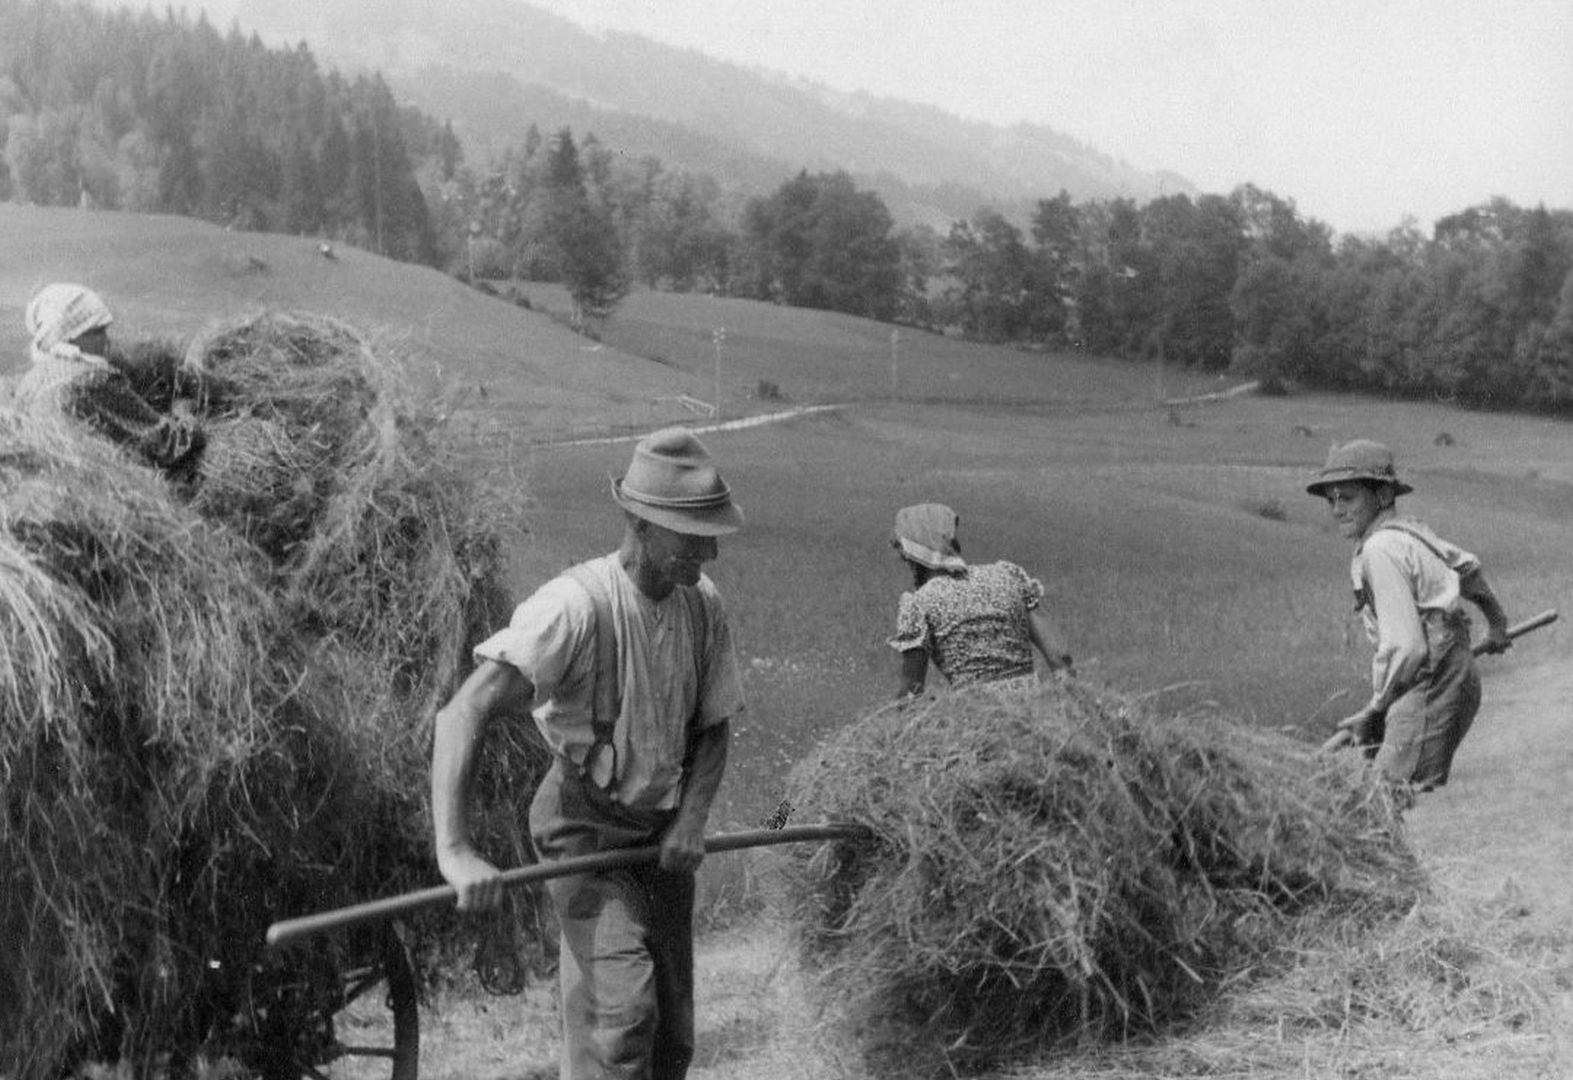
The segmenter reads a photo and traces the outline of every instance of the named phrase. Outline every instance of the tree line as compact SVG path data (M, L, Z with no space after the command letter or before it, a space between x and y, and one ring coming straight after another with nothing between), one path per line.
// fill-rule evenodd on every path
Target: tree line
M498 161L472 169L450 126L398 103L381 79L322 73L306 46L274 50L234 30L221 35L202 18L106 13L49 0L0 0L0 198L191 214L237 227L332 237L469 278L559 281L567 285L581 319L607 315L632 286L713 293L844 312L992 342L1049 350L1072 349L1258 378L1268 387L1306 386L1440 397L1496 407L1573 411L1573 212L1493 200L1440 219L1428 235L1406 222L1380 237L1338 236L1287 199L1247 184L1228 194L1074 202L1066 192L1038 200L1024 216L986 207L945 230L896 226L882 200L843 172L799 173L765 196L748 196L649 156L628 161L591 135L527 128Z
M79 205L200 217L233 227L333 237L404 260L432 262L436 237L416 170L424 162L457 163L459 146L451 131L414 110L399 107L381 78L346 79L321 72L307 47L273 50L235 30L222 36L203 17L96 11L83 4L0 0L0 198L49 205Z

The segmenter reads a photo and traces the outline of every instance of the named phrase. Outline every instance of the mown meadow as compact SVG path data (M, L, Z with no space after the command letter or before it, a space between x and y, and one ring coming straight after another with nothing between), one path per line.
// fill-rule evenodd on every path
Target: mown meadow
M1573 444L1567 423L1432 404L1317 395L1235 397L1196 405L1163 402L1228 389L1226 379L1113 360L987 348L845 317L711 297L633 293L591 341L565 330L561 292L529 285L529 309L488 297L436 274L347 249L328 262L304 239L228 232L180 219L4 207L0 324L21 361L21 304L43 281L80 280L103 290L116 312L121 340L188 336L210 322L260 307L329 313L401 348L474 470L522 528L511 579L519 595L573 560L612 549L622 527L608 483L626 465L632 442L585 439L636 434L666 423L709 423L681 399L721 399L722 420L824 404L836 409L705 436L749 516L750 528L725 542L712 569L734 615L750 698L712 824L716 831L756 827L778 803L789 768L824 735L893 696L897 661L885 644L907 575L886 542L894 510L912 501L944 501L959 510L969 559L1011 558L1042 578L1084 678L1151 696L1177 711L1210 703L1246 724L1293 729L1317 741L1364 696L1368 649L1353 618L1346 578L1347 546L1302 486L1333 442L1364 435L1388 441L1417 490L1404 506L1482 556L1513 617L1568 604L1566 523L1573 508ZM716 951L749 953L741 1014L705 1037L741 1060L742 1075L802 1075L795 1041L782 1044L776 1073L749 1057L801 1000L759 996L784 987L750 917L763 886L748 855L707 860L707 975L729 988ZM434 1037L422 1071L434 1076L519 1075L517 1040L539 1043L545 1076L554 1026L549 981L541 981L521 1006L476 998L485 1033L463 1029L471 1001L442 996L424 1018ZM1489 659L1482 725L1493 724L1492 682L1562 654L1568 630L1559 625L1525 640L1509 656ZM459 1036L444 1043L450 1012Z
M994 377L960 389L949 376L952 354L908 365L917 400L858 400L852 373L874 365L847 364L838 386L845 407L766 425L705 435L749 517L749 529L725 541L711 572L729 601L748 678L750 712L739 724L716 827L752 828L777 805L785 770L828 731L892 697L897 657L885 644L907 573L887 544L893 512L906 503L940 500L959 511L964 552L973 561L1011 558L1044 580L1050 607L1071 640L1079 677L1162 698L1167 708L1216 707L1248 724L1291 729L1317 741L1364 699L1369 648L1353 615L1347 576L1348 546L1304 484L1332 443L1363 435L1388 441L1417 490L1402 506L1481 555L1515 618L1558 604L1567 584L1562 538L1573 501L1573 451L1561 422L1468 412L1441 405L1326 396L1241 397L1176 407L1157 404L1151 368L988 350ZM607 487L628 461L628 442L535 447L514 465L529 496L521 588L579 556L612 549L621 527ZM784 343L743 354L747 333L733 333L734 362L777 372L786 385L797 370ZM1487 661L1488 672L1548 654L1558 630L1525 640L1515 656ZM1036 395L1005 405L991 391L1009 385L1037 387ZM638 325L622 328L621 348L640 349Z

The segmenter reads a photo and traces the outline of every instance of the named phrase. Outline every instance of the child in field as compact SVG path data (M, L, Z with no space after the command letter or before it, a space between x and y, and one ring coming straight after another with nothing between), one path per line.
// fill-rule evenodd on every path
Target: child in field
M912 572L913 590L902 594L898 607L896 633L888 643L902 655L900 698L922 694L931 661L953 687L1031 677L1035 671L1034 650L1041 654L1051 670L1069 670L1072 661L1059 631L1042 608L1043 585L1014 563L1003 561L971 567L961 559L957 530L959 518L948 506L922 503L899 510L891 542Z
M1470 643L1470 623L1462 602L1467 599L1485 615L1489 629L1481 651L1495 654L1510 647L1506 616L1475 556L1444 540L1420 522L1397 515L1396 498L1414 490L1397 478L1391 450L1376 442L1357 440L1332 450L1307 492L1325 498L1344 536L1356 543L1350 571L1356 606L1375 651L1372 663L1372 697L1365 706L1338 724L1351 743L1374 748L1377 767L1386 778L1424 792L1446 784L1455 752L1470 728L1480 705L1480 681Z

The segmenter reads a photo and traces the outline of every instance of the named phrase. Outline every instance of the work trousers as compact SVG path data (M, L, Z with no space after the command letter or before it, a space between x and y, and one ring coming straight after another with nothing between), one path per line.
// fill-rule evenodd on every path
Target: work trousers
M548 880L547 885L561 928L559 971L563 1016L562 1080L684 1080L694 1051L693 942L694 874L661 871L654 863ZM657 843L673 816L671 812L633 813L613 803L577 775L565 775L561 764L552 766L531 803L531 837L542 861Z
M1446 784L1456 751L1472 725L1481 704L1481 684L1469 640L1469 620L1461 614L1449 616L1427 611L1422 618L1428 649L1427 660L1415 685L1388 707L1382 741L1376 756L1376 765L1386 779L1410 784L1418 791L1428 791Z

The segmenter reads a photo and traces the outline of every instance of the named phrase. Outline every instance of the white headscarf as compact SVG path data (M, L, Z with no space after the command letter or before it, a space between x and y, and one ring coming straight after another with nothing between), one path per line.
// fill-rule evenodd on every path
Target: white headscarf
M83 352L72 342L85 332L108 326L113 317L102 299L94 292L82 286L69 283L55 283L42 288L26 305L24 322L30 338L30 366L22 373L13 390L12 403L19 410L39 415L57 415L61 410L66 388L85 378L100 378L111 369L107 359Z
M30 337L35 363L39 353L65 358L63 347L76 354L72 359L80 359L84 356L70 344L84 333L109 326L113 320L112 314L100 296L86 287L71 283L55 283L42 288L29 302L25 311L25 326Z

